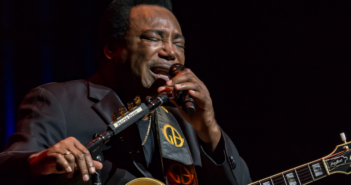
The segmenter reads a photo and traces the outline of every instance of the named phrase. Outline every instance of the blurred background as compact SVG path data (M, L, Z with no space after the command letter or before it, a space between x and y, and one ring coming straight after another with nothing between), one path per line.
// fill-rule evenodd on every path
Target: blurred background
M200 1L173 0L174 12L180 23L186 39L186 66L192 69L198 77L204 81L210 91L215 108L217 121L231 138L249 167L252 179L257 180L280 172L325 156L332 152L337 144L341 144L339 133L344 131L351 141L351 77L350 73L351 35L350 4L346 2L295 2L284 1L278 2L248 1L241 2L231 1L224 2L204 0ZM22 99L29 90L44 83L65 81L86 78L92 75L97 69L96 59L97 29L102 12L108 1L88 0L53 1L45 0L0 0L0 11L0 148L4 148L10 135L16 131L16 111ZM316 185L336 184L341 185L351 184L351 176L336 174L312 184Z

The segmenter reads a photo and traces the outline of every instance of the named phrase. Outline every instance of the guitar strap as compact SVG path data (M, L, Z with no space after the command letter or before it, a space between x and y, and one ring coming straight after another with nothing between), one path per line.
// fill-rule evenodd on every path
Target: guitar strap
M156 110L156 123L157 133L160 148L163 171L168 185L198 185L198 182L194 164L188 144L180 127L173 115L169 113L167 109L163 107L158 107Z

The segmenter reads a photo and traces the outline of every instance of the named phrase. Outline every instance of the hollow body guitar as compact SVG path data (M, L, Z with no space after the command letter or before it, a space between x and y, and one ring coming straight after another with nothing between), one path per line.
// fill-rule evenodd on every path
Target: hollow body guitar
M337 146L331 154L322 158L291 169L260 180L247 185L305 185L311 183L320 179L336 173L349 174L351 173L351 142L346 142L345 134L341 134L342 139L345 143ZM163 183L155 179L149 178L138 178L133 180L125 185L166 185Z

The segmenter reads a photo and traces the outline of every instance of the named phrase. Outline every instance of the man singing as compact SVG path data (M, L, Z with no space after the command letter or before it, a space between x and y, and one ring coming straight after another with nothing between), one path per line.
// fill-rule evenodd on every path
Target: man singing
M204 83L189 69L185 69L172 78L167 74L171 65L176 63L185 64L184 48L185 40L178 22L171 10L170 1L144 0L115 0L110 4L105 12L101 25L99 41L100 62L101 66L98 72L87 80L79 80L62 83L52 83L43 85L33 89L27 94L19 108L18 131L9 138L9 143L4 152L0 154L1 184L65 184L91 184L92 174L99 172L102 184L111 185L123 185L139 177L150 177L167 184L223 184L245 185L251 182L248 168L239 155L233 143L217 124L210 95ZM176 92L185 91L195 100L196 112L191 115L186 114L173 100L174 106L159 107L154 111L113 137L114 138L93 155L83 146L89 142L94 134L106 131L107 125L116 120L119 110L130 102L138 95L144 100L146 96L153 96L171 89ZM102 162L97 161L98 157Z

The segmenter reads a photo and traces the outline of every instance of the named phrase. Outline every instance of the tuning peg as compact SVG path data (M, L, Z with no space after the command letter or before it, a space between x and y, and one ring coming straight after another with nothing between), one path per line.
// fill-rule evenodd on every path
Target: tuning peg
M347 143L345 134L343 133L345 132L341 133L340 132L341 140L345 143Z

